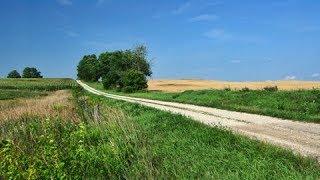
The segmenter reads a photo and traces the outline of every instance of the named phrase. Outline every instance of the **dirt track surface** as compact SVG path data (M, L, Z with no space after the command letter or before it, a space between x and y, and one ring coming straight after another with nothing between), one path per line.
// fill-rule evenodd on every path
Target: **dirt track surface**
M222 89L226 88L237 89L241 89L247 87L250 89L262 89L268 86L277 86L281 90L290 90L305 89L320 88L320 81L298 81L294 80L288 81L283 80L279 81L272 81L250 82L230 82L226 81L204 80L148 80L148 90L157 90L169 92L179 92L187 90L191 90L212 89Z
M320 163L320 124L310 123L306 123L281 119L265 116L230 111L193 105L170 102L128 97L109 94L94 89L85 84L80 81L77 81L83 88L92 93L111 98L139 104L170 112L184 115L208 125L213 126L225 127L233 131L250 137L251 138L256 139L280 146L291 149L294 151L306 156L310 156L316 158Z

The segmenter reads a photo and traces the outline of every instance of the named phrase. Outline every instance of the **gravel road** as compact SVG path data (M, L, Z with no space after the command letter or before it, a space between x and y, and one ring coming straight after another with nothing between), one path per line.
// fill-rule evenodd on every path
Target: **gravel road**
M195 120L211 126L215 126L224 127L236 132L254 139L256 139L276 145L291 149L295 152L306 156L315 157L320 163L320 124L300 122L253 114L243 113L217 109L193 105L170 102L129 97L110 94L102 92L88 86L80 81L77 81L83 88L92 93L110 98L135 103L174 113L181 114L190 117Z

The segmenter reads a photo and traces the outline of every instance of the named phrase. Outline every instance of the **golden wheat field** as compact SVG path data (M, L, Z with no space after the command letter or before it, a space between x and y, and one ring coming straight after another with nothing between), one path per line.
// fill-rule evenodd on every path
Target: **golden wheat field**
M169 92L179 92L187 90L191 90L212 89L222 89L226 88L237 89L241 89L246 87L250 89L261 89L268 86L277 86L281 90L288 90L307 89L320 88L320 81L289 81L281 80L277 81L243 82L216 81L214 80L170 80L148 80L148 90L155 90Z

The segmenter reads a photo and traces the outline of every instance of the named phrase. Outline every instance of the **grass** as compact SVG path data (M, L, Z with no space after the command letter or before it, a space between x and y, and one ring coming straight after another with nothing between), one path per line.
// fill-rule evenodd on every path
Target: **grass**
M320 177L320 168L315 160L307 159L294 155L292 152L267 144L252 140L239 135L236 135L227 130L223 130L206 126L182 115L177 115L138 105L114 100L106 99L101 102L107 106L124 111L126 115L132 118L140 127L150 147L151 153L152 166L156 169L155 173L156 177L185 179L202 178L235 179L293 179L306 178L315 179Z
M0 89L13 89L26 90L24 89L33 90L41 90L52 91L57 90L68 89L73 88L77 86L77 84L74 80L66 78L58 78L30 79L26 79L22 78L20 79L0 79Z
M320 123L320 90L313 89L315 90L303 90L285 91L251 90L241 90L237 91L221 90L203 90L193 91L191 90L179 93L168 93L152 91L127 94L111 91L112 93L116 93L136 97L166 101L185 103L230 110L264 115L300 121ZM103 90L102 84L96 83L87 83L91 86L98 89Z
M13 116L4 121L0 118L0 179L52 179L69 178L144 179L193 179L197 178L214 179L318 179L320 175L320 168L316 160L295 155L290 151L267 144L252 140L223 129L209 127L185 117L134 104L113 100L87 93L77 88L53 92L36 100L32 99L22 99L19 105L8 108L4 111L20 107L27 112L29 106L36 110L15 116L12 110ZM40 109L46 109L44 114L39 113ZM7 101L18 101L16 100L2 100Z
M48 94L47 92L39 91L20 90L3 89L5 90L0 90L0 100L5 100L21 98L26 98L37 97L44 96Z

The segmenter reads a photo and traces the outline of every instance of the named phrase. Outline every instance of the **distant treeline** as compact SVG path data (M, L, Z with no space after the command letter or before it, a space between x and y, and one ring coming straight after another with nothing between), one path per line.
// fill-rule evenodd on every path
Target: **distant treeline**
M22 73L22 77L20 74L17 70L12 70L12 71L8 73L7 78L42 78L44 77L40 74L42 73L35 68L33 67L28 67L24 68L24 69Z
M147 58L147 49L144 45L139 45L133 49L125 50L120 50L109 52L108 51L100 54L98 58L95 54L89 55L85 55L80 61L77 68L78 73L77 75L79 79L86 81L96 82L101 78L104 88L109 89L115 89L127 92L131 92L147 88L147 77L152 75L152 73L149 60Z

